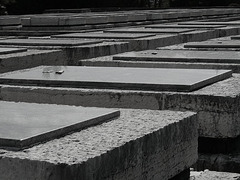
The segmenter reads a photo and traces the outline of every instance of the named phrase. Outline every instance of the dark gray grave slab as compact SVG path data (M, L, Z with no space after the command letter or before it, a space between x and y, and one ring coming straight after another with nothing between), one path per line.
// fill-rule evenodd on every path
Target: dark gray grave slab
M182 25L178 24L172 25L156 24L152 25L149 25L144 28L207 28L205 29L210 28L219 28L226 27L226 25Z
M104 30L104 32L121 33L183 33L187 32L194 31L194 29L176 29L178 28L174 29L172 28L158 29L154 28L156 29L138 28L122 28L120 29L120 28L118 29Z
M50 140L57 137L62 136L74 131L78 131L84 128L104 122L119 116L120 112L119 111L101 108L91 108L70 106L58 105L23 103L3 102L3 100L0 104L0 146L5 147L17 148L22 148L33 145L40 142Z
M193 22L181 22L177 24L182 25L240 25L240 21L225 22L219 22L221 21L217 22L215 21L216 22L212 22L206 21L208 22L198 21L199 22L195 21Z
M235 36L231 37L231 39L236 40L240 40L240 35Z
M240 40L228 41L230 40L227 40L223 41L210 41L196 42L188 43L184 45L184 48L240 48Z
M236 51L203 51L185 50L187 51L181 50L146 50L148 51L133 52L129 52L113 56L114 61L115 60L134 61L147 61L168 62L188 62L195 63L199 62L212 63L235 63L239 64L240 62L240 52Z
M5 54L9 54L13 53L24 52L28 50L25 48L1 48L0 46L0 55Z
M123 33L73 33L69 34L54 35L51 37L60 38L92 38L109 39L132 39L148 37L155 36L155 34L139 34Z
M209 84L231 77L233 71L229 70L208 70L200 69L196 70L188 69L175 69L153 68L130 68L108 67L82 67L66 66L62 67L56 66L40 66L40 67L18 71L12 73L0 74L0 83L5 84L37 85L42 86L78 87L91 88L118 89L141 90L153 90L160 91L164 90L169 91L192 91L203 87Z
M11 45L28 46L75 46L82 45L93 44L103 42L100 40L78 40L60 39L24 39L6 39L4 40L0 40L0 45Z

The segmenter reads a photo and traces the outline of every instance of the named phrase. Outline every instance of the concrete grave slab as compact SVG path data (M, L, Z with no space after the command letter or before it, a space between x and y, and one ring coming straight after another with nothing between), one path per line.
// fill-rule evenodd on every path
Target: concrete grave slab
M212 22L206 21L207 22L201 21L196 21L192 22L181 22L177 24L182 25L228 25L226 26L233 25L238 25L236 26L240 25L240 21L224 22L226 21L222 22L219 22L221 21L217 22L216 21Z
M148 37L155 36L155 34L141 34L123 33L70 33L72 34L67 34L53 35L50 37L59 38L91 38L108 39L130 39L143 38Z
M240 40L236 40L232 41L233 40L227 41L229 40L225 40L223 41L210 41L196 42L186 43L184 46L184 48L240 48Z
M231 37L231 39L236 40L240 40L240 35L235 36Z
M0 26L9 26L22 24L21 23L20 17L16 16L1 16L0 19Z
M240 52L236 51L208 51L180 50L145 50L147 51L133 52L129 52L121 54L115 55L113 56L113 60L135 61L146 61L167 62L185 62L196 63L200 62L209 63L234 63L239 64L240 62Z
M25 48L6 48L0 47L0 55L5 54L9 54L13 53L24 52L28 50Z
M11 45L28 46L75 46L84 45L100 43L103 41L99 40L76 40L58 39L22 39L6 39L4 40L0 40L0 45Z
M104 30L104 32L121 33L183 33L187 32L194 31L194 29L179 29L175 28L177 29L170 28L162 29L158 29L154 28L156 29L138 28L118 28L120 29L116 29Z
M149 179L170 179L192 166L197 161L197 140L198 136L197 131L198 123L196 114L192 112L142 110L124 109L120 109L121 113L120 117L113 120L60 138L20 151L12 151L0 149L0 179L15 180L20 178L23 179L50 179L54 180L65 179L90 179L94 180L101 179L142 179L143 177Z
M0 146L14 148L18 149L27 147L43 141L47 141L57 137L66 135L74 131L78 131L87 127L111 120L113 118L119 117L120 113L119 111L106 109L102 108L90 108L69 106L55 105L46 105L27 103L17 103L0 101L0 113L1 117L0 122Z
M206 29L211 28L217 28L226 27L226 25L190 25L174 24L175 25L169 24L155 24L151 25L148 25L144 27L147 28L199 28L197 29L204 28Z
M45 86L85 87L96 88L111 89L154 90L158 91L162 90L169 91L192 91L224 79L231 77L233 71L229 70L200 70L182 69L146 68L130 68L108 67L84 67L62 66L64 67L56 66L41 66L36 68L28 69L21 71L17 71L0 75L0 83L11 84L23 84Z

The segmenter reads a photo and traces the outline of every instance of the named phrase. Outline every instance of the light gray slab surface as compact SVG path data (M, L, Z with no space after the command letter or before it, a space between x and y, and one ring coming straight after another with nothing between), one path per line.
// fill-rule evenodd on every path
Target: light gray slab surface
M231 39L236 40L240 40L240 35L236 35L238 36L232 36Z
M5 54L9 54L13 53L24 52L28 50L25 48L4 48L0 47L0 55Z
M39 142L53 139L53 138L65 135L73 131L78 131L89 126L98 124L101 122L107 121L115 117L119 117L119 111L109 109L99 108L91 108L70 106L58 105L39 104L27 103L17 103L0 101L0 146L16 148L21 148L32 145Z
M182 25L178 24L172 25L167 24L169 25L159 24L155 24L153 25L149 25L144 28L217 28L226 27L226 25Z
M62 67L56 66L41 66L39 67L0 75L0 83L10 84L14 84L48 86L73 87L101 88L108 89L110 88L115 89L145 90L154 90L158 91L162 90L171 91L192 91L212 83L231 77L232 73L232 70L225 70L183 69L146 68L130 68L108 67L86 67L66 66ZM60 74L55 73L60 71L64 73Z
M103 42L99 40L78 40L60 39L24 39L6 39L4 40L0 40L0 45L14 45L31 46L71 46L84 45L98 43Z
M155 34L140 34L124 33L73 33L69 34L66 34L54 35L51 37L60 38L91 38L108 39L131 39L142 38L146 37L155 36Z
M183 33L187 32L194 31L194 29L180 29L174 28L176 29L171 28L159 29L153 28L155 29L147 28L120 28L118 29L104 30L104 32L121 33Z
M188 43L184 45L184 48L240 48L240 40L225 40L223 41L208 41L198 42L194 42Z
M145 50L147 51L133 52L129 52L113 56L114 61L115 60L136 61L147 61L168 62L188 62L195 63L199 62L212 63L240 63L240 52L236 51L203 51L185 50L187 51L181 50Z
M240 25L240 21L236 21L226 22L222 21L224 22L217 21L213 22L206 21L208 22L200 21L197 21L193 22L181 22L177 24L184 25Z

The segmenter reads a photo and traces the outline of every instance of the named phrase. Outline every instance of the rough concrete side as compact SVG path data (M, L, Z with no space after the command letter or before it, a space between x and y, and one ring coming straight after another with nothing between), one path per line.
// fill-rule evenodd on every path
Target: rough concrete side
M0 58L1 58L0 63L0 73L7 72L15 70L19 70L22 69L35 67L41 65L67 65L67 58L64 53L60 50L29 50L26 52L20 53L16 53L5 55L1 55Z
M61 138L50 141L22 151L14 152L4 150L0 150L0 179L7 180L17 179L24 180L32 179L41 180L86 179L104 179L108 180L113 179L134 179L138 180L145 179L159 179L166 180L178 174L193 165L197 159L197 145L198 133L197 131L198 125L196 113L188 112L160 111L144 110L125 110L121 109L121 117L115 120L71 134Z
M197 170L201 170L208 169L214 171L220 171L231 172L240 173L240 155L238 154L203 154L201 153L200 152L198 161L194 167Z
M81 46L70 48L66 48L63 50L65 53L65 57L67 57L68 65L76 65L78 64L78 60L82 59L86 59L91 58L103 56L116 54L129 51L129 43L127 42L105 42L93 45Z
M200 128L199 132L201 137L226 138L233 138L240 135L240 116L239 102L240 86L240 74L234 74L233 77L216 83L190 93L164 92L146 92L142 91L112 90L65 88L35 87L13 86L2 86L1 90L0 99L8 101L15 101L30 102L45 103L62 104L82 106L125 108L147 109L162 110L167 109L172 110L189 111L187 110L198 112L198 116L200 123Z

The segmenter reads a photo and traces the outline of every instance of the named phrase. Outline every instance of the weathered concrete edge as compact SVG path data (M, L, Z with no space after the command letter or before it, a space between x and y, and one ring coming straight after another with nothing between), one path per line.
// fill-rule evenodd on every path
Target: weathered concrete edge
M39 179L49 179L49 178L58 180L79 178L80 179L142 179L147 178L164 179L168 179L174 176L188 168L196 162L197 158L197 141L198 135L197 131L198 123L196 114L192 113L185 113L177 112L170 121L172 113L172 115L176 112L170 112L166 117L166 119L160 115L159 120L164 120L170 120L166 125L166 126L152 130L146 134L142 134L140 138L129 140L127 142L119 146L108 150L93 158L83 158L87 159L80 163L53 163L50 161L43 160L39 157L35 157L29 156L29 159L21 157L21 155L10 153L10 155L2 153L0 160L0 175L1 179L31 179L35 177ZM56 153L58 149L58 146L56 146ZM138 120L135 118L136 124ZM62 157L63 160L67 157ZM145 122L152 120L150 119ZM27 152L32 150L27 150Z

